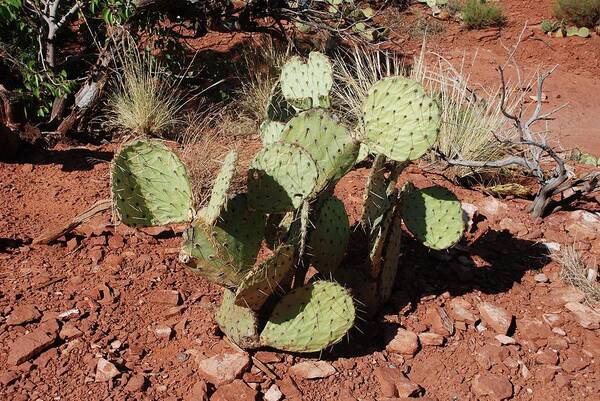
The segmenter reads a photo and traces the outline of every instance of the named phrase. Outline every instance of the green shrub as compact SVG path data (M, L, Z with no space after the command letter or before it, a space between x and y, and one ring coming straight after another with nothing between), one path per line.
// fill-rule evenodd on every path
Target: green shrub
M587 27L592 28L600 24L600 0L555 0L554 5L554 13L557 18L568 20L579 27Z
M464 24L470 29L478 29L499 26L503 25L506 20L501 7L495 2L488 2L484 0L468 0L464 5L462 11Z

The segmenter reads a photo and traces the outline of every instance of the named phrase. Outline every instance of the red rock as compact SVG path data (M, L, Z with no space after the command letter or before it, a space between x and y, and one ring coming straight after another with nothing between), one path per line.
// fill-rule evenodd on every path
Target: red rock
M575 319L583 328L590 329L594 330L600 328L600 314L590 307L589 306L574 302L570 302L565 304L565 308L569 310L573 315Z
M549 337L547 344L549 348L557 351L561 350L565 350L569 348L568 342L563 338L559 337L551 337L550 339Z
M594 240L600 231L600 217L595 213L582 210L578 210L571 212L568 220L565 224L565 228L568 232L570 236L578 241L586 242Z
M66 244L66 248L67 252L72 252L77 248L78 244L77 238L71 238L73 239L68 240Z
M585 368L589 365L589 362L579 356L572 356L563 361L560 365L566 372L573 373L581 370Z
M513 316L509 313L503 308L488 302L482 302L478 307L481 317L482 321L488 326L495 330L497 333L507 335L508 332L513 320Z
M7 360L8 363L14 365L18 365L38 355L42 352L51 347L56 342L56 335L49 334L44 330L39 328L34 331L18 338L12 345L9 352Z
M545 365L549 365L553 366L557 364L559 360L559 356L557 352L551 349L545 349L543 350L538 350L534 356L535 361L539 364Z
M540 366L535 370L534 375L535 379L540 382L547 384L551 382L558 371L560 371L560 368L555 366Z
M72 322L68 322L64 324L59 333L59 337L64 340L70 340L78 338L82 336L83 332L78 329Z
M258 395L257 391L251 388L242 381L240 380L234 380L232 383L220 386L217 389L211 397L210 400L213 401L255 401Z
M279 401L282 399L283 395L279 388L276 384L274 384L269 387L269 389L265 392L264 397L264 401Z
M327 362L323 361L307 361L305 362L299 363L291 367L288 371L290 375L297 379L319 379L328 377L336 373L336 369L332 365Z
M496 400L504 400L513 397L513 386L510 380L503 376L489 373L485 373L476 375L472 383L472 391L479 396L489 396Z
M461 298L455 298L450 301L450 306L449 313L455 320L465 322L469 324L474 324L478 320L474 313L472 313L472 305L467 301Z
M19 378L19 373L15 371L7 371L0 374L0 383L3 387L7 387L8 386L14 382Z
M142 374L134 374L128 381L125 387L125 390L132 393L136 393L139 392L144 391L147 385L147 381L144 375ZM203 401L208 401L206 400L200 400Z
M295 401L303 401L303 396L301 392L294 381L290 376L287 376L281 380L277 381L277 384L284 395L286 400Z
M501 363L502 359L502 347L490 344L487 344L480 349L475 351L474 356L476 361L482 369L488 370L494 365Z
M205 359L198 361L198 366L199 370L209 381L217 386L230 383L236 379L241 377L244 372L250 367L250 359L247 353L235 352L237 353L224 353Z
M442 346L444 342L444 337L440 335L435 333L426 332L424 333L420 333L418 336L420 343L424 346Z
M432 332L440 335L446 337L450 336L454 334L454 324L444 309L436 305L428 308L426 314L425 318L425 322Z
M152 293L150 298L150 302L160 304L166 304L176 306L181 302L181 297L179 292L175 290L157 290Z
M570 384L570 380L568 376L564 374L560 374L560 373L555 375L555 382L558 388L562 388L567 386Z
M261 362L269 364L278 363L282 361L282 359L281 355L275 352L265 351L257 351L254 356L256 358L260 360Z
M97 362L95 378L95 382L108 382L121 374L114 364L110 362L103 358L99 358Z
M184 399L184 401L209 401L208 392L208 387L205 381L202 380L196 383L195 383L188 394Z
M386 350L389 352L412 356L416 354L419 346L418 337L414 332L399 328L395 328L386 332L387 341Z
M536 319L519 319L517 322L517 330L520 338L532 340L543 339L550 337L552 333L549 327L540 320Z
M585 330L583 338L583 351L587 351L591 354L596 357L600 357L600 336L598 336L592 332Z
M494 337L500 344L505 345L509 345L516 344L516 340L513 338L512 337L501 334L498 334Z
M154 331L156 336L160 338L169 339L171 338L173 331L171 327L165 326L157 326Z
M12 312L6 320L7 325L12 326L23 325L41 319L42 315L37 308L33 305L26 304L24 305L16 306Z
M114 268L121 266L125 258L121 255L117 255L111 254L105 257L104 261L104 265Z
M114 249L118 249L123 247L124 245L124 240L122 236L118 234L111 236L108 240L108 244L109 248Z
M242 379L244 382L249 383L262 383L266 381L266 377L263 374L247 372L243 374Z
M552 328L561 326L564 322L564 320L560 314L554 313L547 313L542 315L542 318L546 324L547 323Z
M380 389L383 397L409 397L415 395L421 391L421 387L411 381L404 375L402 371L396 368L384 367L378 367L374 369L374 374L380 385Z
M559 305L561 306L567 303L574 302L582 302L585 298L585 294L580 290L574 287L570 286L565 286L561 287L557 287L552 289L549 294L547 298L548 302L547 303L551 305Z

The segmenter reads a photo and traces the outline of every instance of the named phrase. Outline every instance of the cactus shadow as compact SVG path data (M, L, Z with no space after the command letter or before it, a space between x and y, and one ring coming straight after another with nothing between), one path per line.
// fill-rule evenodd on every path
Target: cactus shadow
M499 294L511 290L516 283L520 283L527 271L541 269L551 261L547 249L543 244L519 238L506 231L489 230L468 245L462 243L448 251L433 251L407 235L404 240L403 251L392 295L388 303L381 308L376 315L358 321L348 340L344 340L322 355L322 359L331 360L369 355L384 350L389 338L389 334L400 324L388 323L386 317L402 315L408 316L416 311L418 304L448 292L452 298L476 291L486 294Z
M62 149L45 149L32 147L24 150L14 159L13 163L20 164L45 165L61 165L61 170L66 172L83 171L88 171L93 169L96 164L110 162L113 157L113 152L88 149L83 147Z

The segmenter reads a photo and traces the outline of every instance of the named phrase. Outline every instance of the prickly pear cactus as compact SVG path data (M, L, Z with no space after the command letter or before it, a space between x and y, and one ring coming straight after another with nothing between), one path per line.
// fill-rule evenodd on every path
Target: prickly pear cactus
M278 142L265 147L259 152L251 163L248 175L248 195L251 205L255 208L264 212L279 213L293 210L299 207L305 198L309 196L315 188L318 178L318 172L315 162L307 151L295 144Z
M298 110L306 110L319 107L324 108L330 107L330 101L329 94L333 86L333 71L332 64L326 56L318 52L311 52L306 62L300 57L293 57L283 66L280 81L282 93L286 100Z
M293 290L279 301L268 320L260 336L260 341L262 345L291 352L316 352L324 349L341 341L354 324L355 318L355 309L352 297L345 288L335 282L318 281L311 284Z
M231 182L235 172L237 157L237 151L232 150L225 157L220 171L215 180L212 190L210 199L207 207L200 212L201 215L208 224L214 224L221 213L221 210L226 208Z
M465 228L463 213L460 202L452 192L442 187L431 187L423 189L417 189L413 187L406 190L403 194L401 202L403 220L411 233L428 247L437 250L445 249L454 245L462 238Z
M287 101L283 95L280 82L277 82L273 88L271 92L271 96L269 102L267 106L266 115L266 121L275 121L285 123L291 119L292 117L296 115L296 111L291 104Z
M336 122L323 110L311 110L302 113L288 122L281 136L283 141L296 144L306 150L315 162L318 172L316 191L323 189L328 183L336 183L353 165L357 157L359 149L359 144L354 142L347 129Z
M343 202L337 198L331 197L326 200L321 207L318 218L315 223L315 228L310 237L309 248L308 253L312 255L311 262L316 269L327 277L331 273L335 271L343 260L350 236L350 228L348 219Z
M235 305L235 295L231 290L225 289L223 295L222 303L217 313L216 320L221 330L236 344L243 348L250 349L256 348L260 346L258 326L259 326L259 321L255 312L248 308Z
M294 264L294 247L290 245L283 245L276 250L272 256L248 272L241 282L235 294L235 304L249 308L255 311L259 311L271 295L284 290L280 283L291 274Z
M178 157L160 141L154 140L135 140L125 144L115 157L111 165L111 184L113 204L117 216L120 221L128 226L139 227L159 226L167 224L191 221L193 214L193 199L191 187L185 167Z
M363 106L365 135L365 141L371 150L384 155L390 159L401 162L417 159L425 154L436 141L440 122L440 112L437 104L432 98L425 94L423 87L418 83L405 77L396 76L384 78L372 86L368 92L368 96Z
M261 139L263 146L267 146L281 140L282 133L286 125L284 123L276 121L271 121L267 120L262 123L260 127Z

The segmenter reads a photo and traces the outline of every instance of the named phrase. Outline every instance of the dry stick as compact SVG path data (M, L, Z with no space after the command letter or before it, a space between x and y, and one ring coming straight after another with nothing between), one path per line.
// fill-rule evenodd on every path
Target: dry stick
M48 244L54 241L63 235L71 231L97 214L102 212L111 208L112 204L111 199L104 199L97 202L90 208L77 216L68 224L56 230L50 231L34 239L32 243L35 245L38 244Z

